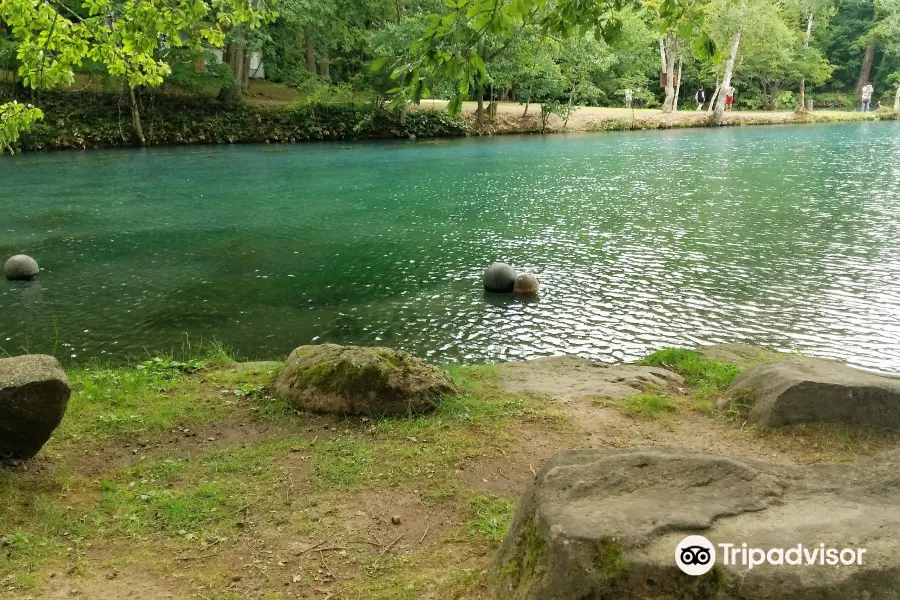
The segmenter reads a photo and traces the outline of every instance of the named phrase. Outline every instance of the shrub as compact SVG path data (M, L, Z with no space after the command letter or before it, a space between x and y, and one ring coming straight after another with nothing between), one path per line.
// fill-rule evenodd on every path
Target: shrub
M466 135L468 128L461 121L437 111L410 111L403 119L399 110L360 101L344 102L302 102L283 108L256 107L245 104L228 105L213 98L148 95L141 99L144 110L142 115L144 132L149 145L291 142L315 140L370 139L401 137L445 137ZM132 145L129 108L119 107L119 95L98 93L44 92L39 104L45 109L45 119L20 139L21 150L118 147Z

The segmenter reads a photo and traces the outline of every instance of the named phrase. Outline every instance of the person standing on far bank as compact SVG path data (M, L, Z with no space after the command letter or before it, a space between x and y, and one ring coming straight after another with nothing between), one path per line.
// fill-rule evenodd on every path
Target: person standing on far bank
M705 95L705 91L703 87L698 89L695 95L695 99L697 103L697 107L696 110L699 111L701 110L706 100Z
M871 100L874 93L874 89L870 82L862 89L862 112L868 112L871 108Z

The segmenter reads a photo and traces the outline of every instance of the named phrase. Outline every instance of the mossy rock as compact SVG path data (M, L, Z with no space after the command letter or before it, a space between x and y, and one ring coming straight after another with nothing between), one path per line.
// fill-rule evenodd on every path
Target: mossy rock
M554 455L536 476L535 483L523 496L491 574L494 596L506 600L616 600L621 599L686 600L816 600L845 598L896 599L900 559L896 532L900 526L900 451L893 450L853 465L793 466L672 448L655 447L614 450L571 450ZM759 549L824 548L868 548L863 562L818 565L762 564L749 569L745 560L725 561L721 544L743 544ZM696 577L676 567L676 548L687 536L701 535L717 548L709 571Z
M490 577L495 597L510 600L569 600L575 598L655 598L670 600L689 598L716 598L726 583L716 570L697 578L679 572L674 559L675 543L659 552L646 552L644 548L664 532L700 528L722 515L761 510L775 501L780 490L775 479L748 467L710 456L635 450L616 451L578 450L559 453L549 460L521 500ZM736 482L743 483L745 479L758 487L749 494L750 483L740 488L741 495L729 496Z
M387 348L347 346L326 344L299 347L293 351L271 386L272 393L286 400L297 410L348 415L403 415L423 413L433 409L441 397L458 393L456 386L445 372L405 352Z

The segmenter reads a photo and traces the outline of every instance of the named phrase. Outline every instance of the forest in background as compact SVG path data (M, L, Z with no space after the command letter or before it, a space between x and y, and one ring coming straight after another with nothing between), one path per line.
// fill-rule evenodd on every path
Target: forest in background
M802 109L810 98L818 108L858 107L861 88L870 80L875 88L874 105L892 108L900 101L900 0L600 0L584 3L561 0L280 0L265 4L234 0L212 5L201 1L129 0L0 0L0 103L9 100L0 117L0 147L10 144L42 118L24 103L40 106L45 97L58 115L97 107L98 101L73 94L47 95L45 88L103 92L118 99L118 111L129 115L136 143L147 142L142 117L173 95L196 107L198 99L217 112L240 104L250 85L250 56L261 54L267 79L296 91L290 110L340 106L356 106L354 127L364 127L366 118L356 113L398 110L404 120L406 106L426 97L450 100L452 113L462 100L478 101L478 124L493 116L491 100L541 104L542 113L564 116L578 106L623 106L626 90L632 90L635 106L664 110L693 109L694 92L702 86L719 109L724 103L717 90L733 86L737 109ZM214 48L222 49L223 62L213 55Z

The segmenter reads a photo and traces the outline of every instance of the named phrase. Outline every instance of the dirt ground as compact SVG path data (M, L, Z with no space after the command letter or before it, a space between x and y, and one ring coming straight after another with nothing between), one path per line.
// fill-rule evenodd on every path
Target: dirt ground
M36 459L0 470L0 591L8 598L199 599L280 598L339 599L489 599L488 581L493 555L510 521L516 501L544 462L559 450L578 447L676 446L793 464L823 461L852 461L898 445L897 437L863 430L801 427L765 432L712 409L709 389L701 391L657 367L614 368L571 357L497 366L447 367L465 394L444 402L432 415L405 419L342 418L296 413L264 392L278 363L207 365L195 374L150 373L132 368L81 371L70 374L75 390L65 422Z

